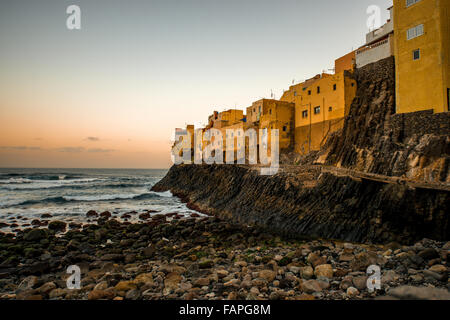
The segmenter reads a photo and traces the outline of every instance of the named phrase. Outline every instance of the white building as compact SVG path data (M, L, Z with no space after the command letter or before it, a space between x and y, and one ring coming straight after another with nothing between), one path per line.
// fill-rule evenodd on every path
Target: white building
M366 65L380 60L394 55L394 40L393 35L394 31L393 16L393 6L388 9L390 13L390 18L387 23L382 26L378 29L372 31L366 34L366 44L358 49L356 51L356 63L357 69Z

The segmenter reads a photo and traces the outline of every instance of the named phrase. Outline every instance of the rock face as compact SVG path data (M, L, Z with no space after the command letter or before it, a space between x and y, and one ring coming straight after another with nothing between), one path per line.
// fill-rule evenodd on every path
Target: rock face
M394 62L392 57L356 70L355 75L358 86L356 97L351 106L348 117L346 117L343 130L329 139L326 145L315 160L330 165L335 165L366 172L396 176L405 176L412 179L433 182L450 182L450 113L433 114L432 110L405 114L395 114L395 85Z
M450 236L450 225L448 211L450 204L449 192L409 187L404 185L354 179L325 173L314 175L314 185L310 186L295 174L282 173L268 177L261 176L249 167L233 165L179 165L171 168L166 177L153 187L154 191L170 191L186 200L191 208L238 222L258 225L287 236L302 237L320 237L357 242L384 242L393 241L409 243L425 237L440 240L448 240ZM450 113L431 115L426 112L404 115L395 115L395 89L394 60L389 58L357 70L355 76L358 86L358 91L342 130L333 135L321 151L306 157L302 164L321 163L366 172L395 176L401 176L420 181L442 182L449 181L450 145ZM304 170L300 165L298 170Z
M181 165L172 167L166 176L152 189L156 191L171 190L173 194L180 196L192 208L237 222L257 225L287 236L302 238L318 237L356 242L374 242L378 243L393 241L409 243L426 237L439 240L446 240L450 238L450 224L448 211L450 198L448 192L422 189L410 189L405 186L369 181L359 181L346 177L338 177L331 174L322 174L314 187L306 187L294 176L283 173L272 176L261 176L254 170L245 167L225 165Z

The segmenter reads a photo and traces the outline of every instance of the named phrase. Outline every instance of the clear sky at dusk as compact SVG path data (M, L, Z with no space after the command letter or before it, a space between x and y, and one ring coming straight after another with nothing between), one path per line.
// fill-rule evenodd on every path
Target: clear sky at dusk
M19 0L9 1L1 0L0 8L0 167L166 168L170 166L170 141L174 128L205 121L212 111L237 107L243 109L260 98L269 98L272 89L277 99L291 85L293 78L298 82L333 67L335 59L362 45L366 35L367 6L374 4L382 8L382 24L388 17L387 8L392 4L392 0L221 0L154 0L70 0ZM67 30L66 25L66 7L74 3L81 7L81 30Z

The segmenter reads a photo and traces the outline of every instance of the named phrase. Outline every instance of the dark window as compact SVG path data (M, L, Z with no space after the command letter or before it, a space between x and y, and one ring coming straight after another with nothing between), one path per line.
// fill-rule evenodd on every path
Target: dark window
M355 83L351 83L351 86L354 87L355 85Z
M419 60L420 58L420 49L416 49L418 50L414 50L413 53L413 60Z
M320 112L320 106L318 106L314 108L314 114L319 114Z
M311 95L311 90L308 90L308 95Z
M329 108L329 112L331 112L332 111L332 107L330 106Z
M302 112L302 118L307 118L308 116L308 112L309 111L305 110L303 111Z
M285 126L283 126L283 132L286 132L287 131L287 127Z
M270 109L269 112L270 116L272 113L272 109Z
M448 88L447 91L447 97L448 107L448 111L450 111L450 88Z
M318 95L320 92L320 87L318 85L317 90Z
M337 85L335 83L333 86L333 90L336 91L337 87Z

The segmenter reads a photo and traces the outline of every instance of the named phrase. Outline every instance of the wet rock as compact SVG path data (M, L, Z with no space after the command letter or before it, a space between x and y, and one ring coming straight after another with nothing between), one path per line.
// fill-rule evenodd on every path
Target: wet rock
M35 276L28 276L20 282L15 293L17 294L23 292L31 290L38 282L38 278Z
M146 213L139 214L139 219L144 220L150 219L150 217L151 217L149 213L146 212Z
M429 249L425 249L419 252L418 255L419 256L424 260L429 260L437 258L441 257L440 256L438 251L432 248L427 248Z
M322 277L324 277L330 279L333 277L333 270L331 265L329 264L324 264L316 266L314 273L317 278Z
M51 221L48 225L48 229L59 232L62 232L66 230L66 228L67 224L65 222L61 221Z
M366 289L367 287L367 281L368 277L366 276L356 276L358 277L354 277L352 281L354 286L355 287L360 291L362 291Z
M31 221L31 225L36 226L40 226L41 224L40 220L38 219L34 219Z
M304 267L301 267L300 272L300 274L301 278L306 279L312 279L314 275L314 271L312 267L308 266Z
M98 213L97 212L93 210L89 210L86 214L87 217L97 217L98 215Z
M437 264L432 266L427 270L429 270L436 273L443 274L447 272L447 267L443 265L439 264Z
M124 257L123 254L106 254L100 257L102 258L99 258L103 261L123 261Z
M47 294L54 289L56 289L57 286L56 285L54 282L48 282L39 287L38 291L42 294L46 295Z
M259 277L265 280L270 283L270 282L274 281L275 277L276 277L276 273L274 271L270 270L263 270L259 272Z
M198 279L194 281L193 285L196 287L198 287L209 286L210 282L210 279L208 278L198 278Z
M322 291L322 287L321 287L319 282L315 280L308 280L306 281L302 281L300 284L300 290L304 291L302 292L311 293L320 292Z
M354 287L349 287L348 289L347 287L346 294L350 297L354 297L358 295L359 293L358 289Z
M210 259L205 259L201 261L200 261L198 265L200 267L198 268L205 269L210 268L214 266L214 262Z
M326 264L326 258L322 257L315 253L310 253L307 258L307 262L309 263L315 268L316 266Z
M141 293L139 289L131 289L126 293L125 298L128 300L137 300L141 297Z
M24 235L24 240L29 241L36 241L47 238L47 232L44 231L46 230L40 229L32 229Z
M126 292L133 289L136 289L137 286L136 285L133 281L120 281L115 287L114 289L118 291L122 291Z
M176 272L172 272L168 274L167 275L164 280L164 294L166 295L171 293L177 289L178 289L180 283L182 279L181 275Z
M107 290L95 289L88 293L88 300L98 300L105 299L110 300L114 298L114 292L111 290Z
M381 257L379 257L376 253L372 252L364 252L355 256L355 258L351 261L350 266L352 270L357 271L366 271L367 267L371 265L377 265L382 266L386 262L385 258Z
M67 294L67 290L65 289L64 289L57 288L50 291L49 296L50 299L62 298L63 297Z
M154 256L156 251L155 247L153 246L149 247L147 247L142 250L142 253L145 257L150 258Z
M426 287L400 286L402 287L397 287L389 290L388 295L398 299L407 300L450 300L450 294L448 290L436 288Z

